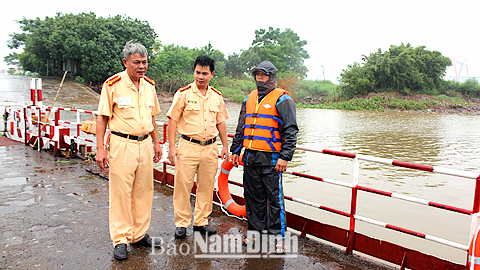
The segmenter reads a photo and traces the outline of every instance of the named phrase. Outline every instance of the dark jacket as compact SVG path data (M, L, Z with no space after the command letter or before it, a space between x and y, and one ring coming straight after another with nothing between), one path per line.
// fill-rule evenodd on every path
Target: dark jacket
M283 125L279 125L279 130L282 141L281 149L279 153L263 152L254 150L246 149L242 160L246 166L264 166L275 165L279 157L280 158L287 161L291 161L296 148L298 128L296 120L296 116L295 103L289 95L283 94L276 103L276 108L278 113L278 117L282 120ZM246 102L247 98L245 98L242 104L235 136L230 149L231 153L236 155L240 155L243 145L243 128L245 121L244 116L246 112ZM260 97L260 100L264 97Z

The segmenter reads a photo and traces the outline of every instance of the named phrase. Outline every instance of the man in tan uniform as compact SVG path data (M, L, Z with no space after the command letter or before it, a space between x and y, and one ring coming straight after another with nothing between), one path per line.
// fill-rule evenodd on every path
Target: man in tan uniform
M175 165L175 179L173 200L174 206L174 216L176 228L175 233L175 238L186 238L186 228L190 225L192 217L190 202L190 196L194 181L196 171L197 179L196 199L194 215L194 230L210 234L216 234L215 230L208 225L208 217L212 211L213 190L215 181L215 177L218 167L218 147L215 139L218 134L223 146L221 156L227 161L229 154L225 120L229 118L221 93L214 88L208 85L210 80L213 76L215 67L214 60L206 56L201 56L196 59L194 66L194 82L180 89L175 93L172 105L167 113L169 120L168 130L169 156L170 162ZM177 130L181 137L177 150L175 146L175 138Z
M130 40L125 46L123 52L124 56L123 63L127 69L109 78L103 85L98 108L97 129L97 146L96 163L104 170L107 165L107 159L103 144L107 123L112 134L110 138L109 167L109 229L114 248L114 257L119 260L124 260L128 258L127 245L131 243L151 247L160 245L159 241L153 241L146 232L150 225L153 194L153 163L160 160L162 153L157 134L154 115L160 112L153 80L144 76L147 69L147 52L144 46Z

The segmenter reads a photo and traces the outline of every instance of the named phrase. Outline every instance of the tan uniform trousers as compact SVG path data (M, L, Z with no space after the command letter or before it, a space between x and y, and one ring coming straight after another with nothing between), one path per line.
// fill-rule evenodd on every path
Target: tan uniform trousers
M175 178L173 199L174 209L174 218L176 227L189 227L192 217L190 201L191 191L194 183L195 173L197 171L197 180L196 199L194 215L194 226L200 226L207 225L208 221L207 217L211 214L212 210L213 190L215 181L215 177L218 167L218 147L216 143L204 146L181 139L180 140L177 151L178 157L175 168Z
M142 239L149 227L151 219L151 214L153 195L153 150L151 136L142 141L138 141L120 137L112 134L110 141L109 164L110 164L109 175L109 223L110 235L114 246L122 243L126 244L130 243L134 243Z

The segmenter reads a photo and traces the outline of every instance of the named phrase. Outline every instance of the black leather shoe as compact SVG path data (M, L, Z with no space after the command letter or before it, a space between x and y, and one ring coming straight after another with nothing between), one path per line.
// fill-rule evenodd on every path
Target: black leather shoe
M186 237L186 228L182 227L177 227L175 230L175 238L180 239L182 239Z
M162 244L161 243L159 240L155 240L153 239L146 233L142 239L141 240L134 243L132 244L137 245L139 245L147 247L151 247L153 246L158 247Z
M128 257L127 245L125 244L117 244L114 249L114 258L118 260L126 260Z
M208 233L210 235L216 234L217 233L215 229L211 228L209 225L205 225L203 226L193 226L193 230L196 231L198 231L202 233Z

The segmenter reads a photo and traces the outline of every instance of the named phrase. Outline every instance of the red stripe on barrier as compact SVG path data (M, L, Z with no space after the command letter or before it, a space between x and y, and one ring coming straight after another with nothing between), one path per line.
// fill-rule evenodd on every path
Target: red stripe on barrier
M421 233L406 229L392 225L388 224L384 227L391 229L408 234L419 237L424 238L426 237L426 234Z
M443 204L433 202L429 202L428 205L431 206L442 209L450 210L451 211L460 213L469 215L474 213L470 210L465 209L456 207Z
M70 111L71 111L75 112L79 110L75 109L70 109Z
M83 112L93 114L93 111L85 111Z
M357 186L357 190L358 189L368 192L377 194L386 196L391 197L392 193L393 194L392 192L388 192L375 189L362 186Z
M480 175L479 175L476 180L475 190L474 194L474 199L472 211L474 213L478 213L480 209Z
M314 179L312 180L322 181L322 182L324 181L323 178L315 176L305 174L296 172L292 172L291 174L293 175L300 176L305 178Z
M326 154L338 156L351 158L355 158L356 156L356 154L352 153L337 151L333 150L323 149L322 152L324 154Z
M242 187L243 187L243 184L241 183L236 182L229 180L228 179L228 183Z
M392 165L397 166L420 170L432 172L434 171L434 168L431 166L424 165L420 164L406 162L394 160L392 163Z
M319 205L321 206L317 207L322 210L324 210L341 215L345 216L346 217L350 217L350 214L346 212L342 211L327 207ZM284 198L288 200L297 202L294 197L284 195Z
M318 207L323 210L324 210L334 213L342 215L346 217L350 217L350 214L346 212L342 211L327 207L323 206Z

